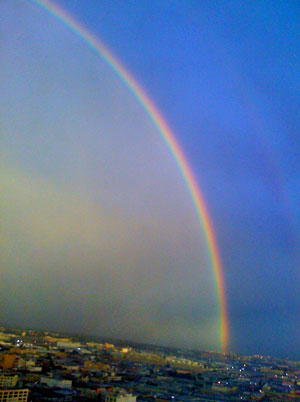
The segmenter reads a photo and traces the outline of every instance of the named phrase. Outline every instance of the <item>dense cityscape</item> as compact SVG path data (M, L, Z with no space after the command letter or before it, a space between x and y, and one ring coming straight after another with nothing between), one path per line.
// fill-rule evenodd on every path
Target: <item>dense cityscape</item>
M2 328L0 334L0 362L2 370L0 380L0 401L103 401L108 402L117 401L121 402L204 401L281 401L300 400L300 362L286 360L257 355L253 356L241 356L234 353L222 353L136 344L128 342L81 336L69 335L45 331Z

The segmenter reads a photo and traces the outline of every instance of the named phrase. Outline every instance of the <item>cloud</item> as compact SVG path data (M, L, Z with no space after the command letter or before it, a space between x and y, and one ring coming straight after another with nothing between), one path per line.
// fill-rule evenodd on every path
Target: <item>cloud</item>
M203 286L201 279L207 283L211 280L207 267L201 272L197 256L181 236L178 224L161 221L159 225L145 217L120 215L117 210L108 210L97 203L93 203L76 192L32 175L27 175L19 169L2 169L0 181L3 192L1 208L4 218L1 230L2 244L1 262L2 282L5 290L3 296L5 308L1 317L7 322L20 322L24 325L48 326L133 339L176 344L216 346L218 342L218 314L213 288Z
M1 97L0 101L2 150L0 183L2 188L1 213L4 218L1 229L1 270L4 306L0 316L4 322L20 325L69 330L164 343L220 347L218 301L205 237L183 179L169 150L142 107L108 66L70 31L40 9L22 4L17 9L5 2L5 8L4 38L1 50L0 76L6 76L0 83Z

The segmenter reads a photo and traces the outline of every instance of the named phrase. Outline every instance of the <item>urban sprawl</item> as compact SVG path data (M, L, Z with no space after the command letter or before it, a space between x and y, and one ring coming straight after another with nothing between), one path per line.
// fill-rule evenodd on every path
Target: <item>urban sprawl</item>
M133 402L138 401L149 402L229 401L285 401L300 400L300 362L277 359L265 356L241 356L231 353L206 352L186 349L170 348L148 345L133 344L128 342L103 340L97 338L67 335L44 331L0 328L0 402L55 401L78 401Z

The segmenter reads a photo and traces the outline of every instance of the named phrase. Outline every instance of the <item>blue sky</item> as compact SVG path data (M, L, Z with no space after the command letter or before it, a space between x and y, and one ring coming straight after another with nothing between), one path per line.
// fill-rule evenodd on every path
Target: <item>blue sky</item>
M91 1L56 1L102 40L145 89L173 130L187 157L200 185L213 221L222 257L226 282L231 330L231 349L246 353L296 354L298 350L297 337L299 330L299 177L300 147L298 110L300 101L299 8L295 2L235 1L224 2L174 1ZM161 290L150 297L158 303L143 300L141 290L136 302L145 307L133 308L132 289L128 284L119 300L108 297L102 311L112 309L119 317L126 308L131 312L128 319L134 329L123 334L114 328L106 313L105 335L110 331L116 336L133 337L142 321L134 322L135 315L148 312L148 320L157 324L148 326L147 341L209 347L218 344L215 337L211 346L197 337L202 330L208 339L217 324L211 322L202 328L199 322L206 322L208 316L215 316L215 298L209 264L186 189L167 149L159 142L147 117L118 80L89 49L62 26L29 2L4 0L2 8L5 12L2 41L4 63L0 73L8 77L2 89L12 104L1 117L9 132L19 132L4 141L5 171L23 170L21 180L31 184L32 192L49 181L56 186L69 184L79 197L74 208L84 220L83 205L88 202L100 203L102 208L113 206L123 219L122 230L133 220L148 226L154 215L159 223L151 230L152 249L143 250L158 269L154 284ZM131 243L126 272L143 290L148 278L141 278L143 262L130 263L138 248ZM179 296L163 297L170 275L174 280L174 290L183 277L194 278L199 272L199 261L204 267L194 289L191 279L187 279ZM57 197L65 198L58 208L63 208L69 195L62 197L55 186L50 207L43 205L47 212L58 203ZM91 297L86 299L82 315L91 315L96 306ZM29 131L44 129L45 120L48 124L45 136L32 136ZM14 123L7 117L17 106L22 110ZM58 307L54 305L48 320L55 326L55 312ZM176 233L177 241L171 245L166 240L171 233ZM27 250L31 247L20 242L13 248ZM40 316L38 311L26 320L33 323ZM16 200L21 198L16 188L9 187ZM74 221L72 207L66 226ZM90 263L91 279L94 274L95 260ZM73 304L78 305L80 297L75 292ZM168 274L160 280L162 265ZM84 117L72 119L79 109ZM152 207L147 210L145 201L150 199ZM94 218L86 216L87 227ZM92 243L96 240L90 233L87 237ZM97 156L100 148L102 155L101 163ZM36 105L41 105L35 120ZM167 322L158 334L157 327ZM11 231L12 220L8 219L8 225ZM156 312L164 306L161 316ZM112 284L117 274L111 274ZM127 145L132 153L124 152ZM141 172L138 181L135 171ZM124 246L120 238L116 244ZM44 266L50 262L45 256ZM115 134L122 128L123 135ZM158 244L161 251L155 254Z

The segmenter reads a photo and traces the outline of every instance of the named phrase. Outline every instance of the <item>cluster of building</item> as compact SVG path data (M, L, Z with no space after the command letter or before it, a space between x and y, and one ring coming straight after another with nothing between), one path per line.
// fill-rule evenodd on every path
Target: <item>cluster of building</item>
M0 402L55 401L151 402L229 401L287 401L300 400L300 363L259 356L242 357L231 353L200 352L193 350L174 349L145 345L112 344L80 337L68 337L53 333L38 331L7 330L1 327L0 336Z

